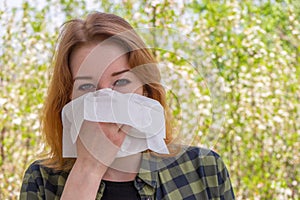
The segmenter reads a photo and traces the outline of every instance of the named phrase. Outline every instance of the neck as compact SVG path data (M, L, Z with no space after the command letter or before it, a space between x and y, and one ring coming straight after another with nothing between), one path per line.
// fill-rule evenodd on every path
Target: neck
M130 181L134 180L137 174L138 173L134 173L124 172L111 168L108 168L102 179L105 180L119 182L126 181Z
M120 158L116 158L114 162L112 164L107 170L103 177L104 180L120 182L121 181L130 181L134 180L138 172L140 167L141 157L141 153L140 153L129 156Z

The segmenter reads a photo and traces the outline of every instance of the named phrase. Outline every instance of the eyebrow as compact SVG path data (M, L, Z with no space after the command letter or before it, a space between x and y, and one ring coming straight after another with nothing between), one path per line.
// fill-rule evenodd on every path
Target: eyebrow
M129 71L131 70L127 69L125 70L124 70L117 72L112 73L111 77L112 76L116 76Z
M81 79L93 79L93 77L89 76L77 76L79 77L75 77L73 80L73 81Z
M78 76L74 78L73 81L77 80L81 79L79 80L84 79L89 79L89 80L94 78L90 76ZM117 72L112 73L111 77L112 76L116 76L129 71L131 70L127 69L125 70L124 70Z

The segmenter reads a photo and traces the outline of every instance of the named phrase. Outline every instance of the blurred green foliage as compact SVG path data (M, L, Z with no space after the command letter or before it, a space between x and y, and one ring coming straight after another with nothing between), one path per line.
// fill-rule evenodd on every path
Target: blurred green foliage
M45 150L40 133L39 115L47 89L48 82L51 75L51 60L60 27L64 21L76 17L81 17L94 10L114 13L125 18L135 27L154 27L160 29L175 29L179 36L186 36L173 41L172 51L157 48L154 52L161 64L162 75L168 90L168 97L180 130L192 145L200 145L212 147L223 157L229 169L237 199L300 199L300 22L300 2L275 0L261 1L239 0L211 1L206 0L200 1L149 1L125 0L121 1L73 0L24 0L20 6L8 6L8 0L0 2L0 85L1 89L0 98L0 199L17 199L24 171L29 164ZM163 36L154 34L152 40L159 47L158 41L168 41L168 35ZM189 47L183 49L183 44Z

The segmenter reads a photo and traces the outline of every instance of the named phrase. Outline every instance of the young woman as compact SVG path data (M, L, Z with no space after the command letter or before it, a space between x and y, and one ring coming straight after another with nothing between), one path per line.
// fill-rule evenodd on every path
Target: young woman
M54 71L45 103L42 122L45 139L51 150L49 158L33 162L25 173L19 199L111 199L115 200L122 199L170 199L174 200L189 199L235 199L227 169L218 154L210 150L194 147L188 147L172 145L172 133L164 89L160 83L160 74L153 55L133 29L125 20L115 15L95 12L88 15L85 20L75 19L64 24L54 61ZM83 136L77 138L76 143L77 154L76 158L69 158L63 157L63 124L61 115L64 107L70 102L90 92L101 90L108 88L123 94L130 93L144 96L159 102L164 109L166 135L164 141L168 146L170 154L162 155L148 150L128 156L116 158L127 134L123 124L99 122L95 123L85 121L80 130L80 135L85 135L94 141L86 140ZM95 148L90 148L93 142L100 145Z

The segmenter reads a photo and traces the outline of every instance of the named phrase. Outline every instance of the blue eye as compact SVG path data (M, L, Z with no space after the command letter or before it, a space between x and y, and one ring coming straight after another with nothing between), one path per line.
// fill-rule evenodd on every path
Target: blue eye
M131 83L131 81L127 79L120 79L114 82L114 86L118 86L116 87L120 86L124 86L130 83Z
M92 90L96 88L93 84L83 84L79 86L78 89L83 91Z

